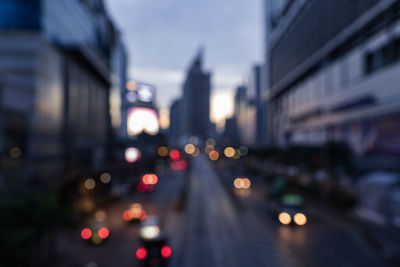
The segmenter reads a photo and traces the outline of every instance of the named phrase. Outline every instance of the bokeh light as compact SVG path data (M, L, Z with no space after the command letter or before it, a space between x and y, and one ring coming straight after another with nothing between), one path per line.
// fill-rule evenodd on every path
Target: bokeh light
M232 158L235 154L235 149L231 147L226 147L224 150L224 155L229 158Z
M98 234L100 238L105 239L109 236L109 232L108 228L104 227L103 227L99 229Z
M248 148L245 146L241 146L240 145L239 150L241 156L246 156L248 153Z
M145 259L147 255L147 251L146 248L142 247L138 248L136 251L136 255L137 259L142 260L144 260Z
M159 124L158 115L156 110L150 108L138 107L133 107L128 110L127 128L129 136L135 136L145 131L147 134L154 135L158 134L159 130Z
M234 187L237 189L241 189L242 183L241 178L236 178L234 181Z
M235 149L235 152L232 158L236 160L240 158L241 154L239 150L237 149Z
M296 213L294 217L294 221L296 224L301 226L306 224L307 223L307 219L305 215L302 213Z
M172 170L179 171L183 171L187 169L187 164L185 160L178 160L180 161L175 161L171 162L171 166L170 164Z
M195 151L195 146L192 144L187 144L184 149L187 154L193 154Z
M251 185L251 181L247 178L242 178L242 189L249 189Z
M143 226L140 230L140 234L142 238L147 239L153 239L159 236L160 232L160 230L159 226L155 225L146 225L148 226Z
M89 178L85 180L84 185L86 189L91 190L95 188L96 184L95 180L91 178Z
M111 179L111 175L108 173L102 173L100 176L100 181L105 184L106 184L110 183Z
M125 150L125 160L129 163L134 163L140 160L141 156L141 152L138 148L132 147L130 147Z
M158 180L158 179L157 175L153 174L146 174L144 175L143 175L142 179L142 183L146 185L153 185L157 184Z
M92 239L91 239L93 244L98 245L102 243L103 241L103 239L97 234L93 234Z
M143 84L140 84L138 87L137 91L138 99L143 102L152 102L154 98L155 93L155 89L151 86Z
M215 147L211 145L207 145L205 148L205 153L208 154L215 149Z
M98 210L95 214L95 217L96 221L100 222L104 222L106 219L106 212L102 210Z
M195 147L195 150L192 154L193 157L198 157L200 155L200 151L199 147Z
M138 86L138 84L134 81L130 81L126 82L126 86L125 84L127 90L130 91L136 91Z
M209 154L209 156L210 160L215 161L219 159L219 155L218 151L214 150L212 150Z
M179 151L177 150L171 150L169 154L170 159L174 161L176 161L180 159L181 155Z
M168 148L164 146L160 146L157 151L158 155L162 157L166 157L168 154Z
M172 255L172 251L171 247L166 245L167 246L163 246L161 250L161 253L162 257L167 258L168 258Z
M130 210L125 210L123 213L122 217L124 221L131 221L133 218L133 216Z
M250 179L249 179L245 177L241 178L239 177L234 180L234 187L237 189L249 189L251 185L251 183Z
M81 237L86 240L91 238L92 234L92 233L91 229L87 228L83 228L85 229L81 230Z
M13 146L15 147L11 147L9 151L9 155L13 158L17 159L17 158L21 157L22 153L21 149L19 147Z
M192 145L198 146L200 142L198 137L194 136L193 136L189 138L189 143L194 144Z
M291 220L291 216L286 212L283 212L279 214L278 218L281 223L285 225L286 225L290 224Z
M216 145L216 141L212 138L208 138L205 143L207 145L205 146L210 146L214 147Z

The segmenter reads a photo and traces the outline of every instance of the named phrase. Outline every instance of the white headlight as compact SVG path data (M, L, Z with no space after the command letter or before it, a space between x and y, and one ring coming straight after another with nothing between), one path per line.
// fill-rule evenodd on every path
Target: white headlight
M278 217L278 218L281 223L285 225L290 224L291 220L291 216L286 212L281 212Z
M296 224L302 226L300 225L305 225L307 223L307 219L305 215L302 213L296 213L294 217L294 221Z
M159 227L155 225L150 225L152 226L145 226L140 229L140 236L144 239L153 239L159 236L160 232L160 228Z

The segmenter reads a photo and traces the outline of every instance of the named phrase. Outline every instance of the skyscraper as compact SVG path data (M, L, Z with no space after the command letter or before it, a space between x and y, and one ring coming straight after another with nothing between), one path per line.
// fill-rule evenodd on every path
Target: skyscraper
M400 112L400 94L398 89L400 65L400 44L399 24L400 1L376 1L372 0L354 1L339 0L303 1L273 1L280 4L266 10L267 22L266 62L268 75L267 79L269 94L269 125L271 141L276 145L288 145L297 143L320 144L332 141L348 143L354 151L360 154L400 154L399 116Z
M1 156L9 158L8 152L17 151L20 167L28 177L55 177L54 173L60 172L64 169L72 169L76 167L95 167L101 164L109 154L107 145L110 139L111 125L109 110L109 91L112 83L111 78L110 63L115 45L119 41L116 28L108 15L102 0L89 1L49 0L5 0L0 2L0 86L1 90L0 113L0 144Z
M210 73L203 71L203 50L201 49L191 65L188 69L186 79L183 86L183 111L184 135L188 137L191 136L197 136L206 137L210 128L209 110L210 108Z
M182 118L182 99L175 99L170 108L170 120L169 133L169 137L171 142L174 143L178 142L179 137L182 136L183 125Z

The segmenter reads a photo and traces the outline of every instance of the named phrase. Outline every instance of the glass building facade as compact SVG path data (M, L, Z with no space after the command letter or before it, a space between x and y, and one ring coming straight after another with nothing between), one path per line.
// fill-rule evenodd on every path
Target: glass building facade
M0 29L15 29L38 30L40 27L40 4L39 0L0 0Z

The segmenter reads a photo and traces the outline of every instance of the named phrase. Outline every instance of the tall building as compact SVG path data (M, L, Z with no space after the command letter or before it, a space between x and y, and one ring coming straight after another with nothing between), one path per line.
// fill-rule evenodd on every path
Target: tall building
M269 99L269 135L273 144L284 145L296 143L319 144L331 141L346 141L358 154L369 153L400 154L400 93L398 89L400 68L400 1L392 0L358 0L354 1L340 0L294 0L290 1L267 1L266 54L266 65Z
M267 145L267 121L265 109L267 107L262 94L263 86L263 65L255 65L252 69L250 78L249 82L249 86L254 95L252 98L256 109L255 136L255 143L258 145Z
M111 123L109 111L110 59L117 36L115 28L109 17L101 0L88 1L70 0L2 0L0 4L0 97L1 105L0 145L2 158L7 159L16 157L24 167L25 175L32 177L54 177L55 173L81 166L98 166L107 156L107 145L111 130Z
M256 135L256 125L257 107L255 101L255 96L249 98L249 93L248 91L249 87L243 85L237 87L235 96L234 101L234 117L236 121L233 125L228 128L234 129L236 127L237 141L241 144L251 146L257 144Z
M236 146L238 146L241 144L239 139L237 126L236 121L236 117L234 116L231 118L227 118L225 121L225 125L224 132L223 136L229 140L229 144Z
M176 99L172 104L170 108L170 119L169 134L169 139L172 144L179 144L179 137L183 136L183 104L182 99Z
M200 136L206 139L210 128L210 73L203 71L203 52L201 49L188 69L186 78L183 87L182 109L183 111L183 132L186 137L194 136Z
M126 102L125 94L126 94L127 75L128 57L124 44L121 39L120 35L117 36L119 37L116 41L114 47L112 51L111 61L112 79L112 86L110 92L110 106L111 120L113 131L114 136L116 140L126 137L127 129L126 118L127 120L127 109L125 108Z

